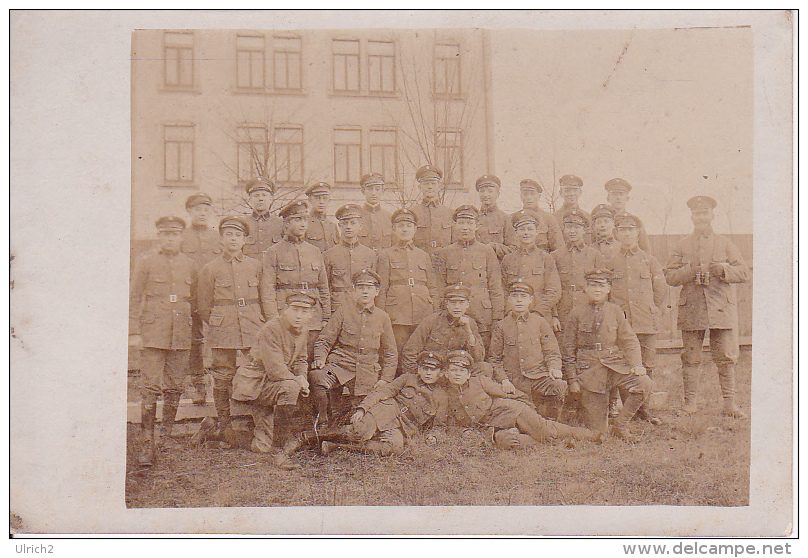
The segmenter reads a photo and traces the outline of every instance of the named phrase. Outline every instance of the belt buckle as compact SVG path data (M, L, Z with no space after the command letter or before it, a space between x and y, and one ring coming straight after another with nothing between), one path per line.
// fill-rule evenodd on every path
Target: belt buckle
M301 284L301 288L304 290L309 290L309 287L307 282L302 282Z
M172 303L174 303L178 301L177 295L173 294L169 295L169 301Z
M409 410L407 406L402 406L401 409L402 414L406 413Z
M436 248L437 246L437 242L434 240L433 239L430 243L432 248Z
M598 351L602 350L602 343L598 342L596 342L595 345L595 349Z
M246 305L246 300L243 298L238 298L237 301L237 305L240 307L245 307Z
M415 282L414 278L410 277L409 279L408 277L408 283L410 287L415 287Z

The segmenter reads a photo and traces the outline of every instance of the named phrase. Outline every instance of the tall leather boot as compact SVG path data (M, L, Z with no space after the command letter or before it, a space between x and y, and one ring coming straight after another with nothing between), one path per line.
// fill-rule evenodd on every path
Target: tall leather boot
M700 370L700 366L683 366L682 372L683 374L683 389L684 403L680 410L680 414L692 414L697 412L697 398Z
M285 470L291 470L300 468L300 464L293 455L301 446L302 442L299 436L294 432L293 427L294 415L296 411L296 405L276 405L274 408L273 446L274 450L273 460L276 467Z
M637 438L628 431L627 425L628 421L632 418L644 401L644 398L642 394L628 392L622 409L616 418L612 422L612 433L625 441L631 443L637 442Z
M735 369L734 365L722 365L718 367L719 382L722 394L723 402L722 414L732 417L744 419L748 417L738 406L735 399Z
M162 411L162 417L160 431L160 438L159 443L160 447L176 449L181 445L171 437L180 399L180 393L171 392L164 394L164 403Z
M312 399L316 421L317 430L327 428L329 424L329 397L328 390L324 387L313 384L310 387L310 391Z
M232 449L238 445L235 439L235 434L230 423L231 422L230 411L230 392L227 388L216 387L213 391L213 396L218 418L217 423L217 427L218 435L221 440L219 444L221 449Z
M609 419L613 419L618 416L619 412L618 405L618 401L620 398L620 394L619 389L615 387L610 390L609 394L608 415Z
M156 462L155 445L154 440L156 417L156 402L142 402L141 407L141 424L143 436L141 447L141 451L138 457L138 462L141 467L152 467Z

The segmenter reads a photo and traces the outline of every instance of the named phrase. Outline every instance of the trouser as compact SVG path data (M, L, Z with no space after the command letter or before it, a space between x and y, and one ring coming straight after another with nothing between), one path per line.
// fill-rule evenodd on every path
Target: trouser
M178 401L182 390L182 383L188 366L189 350L183 349L174 350L145 347L142 352L141 361L141 387L142 401L147 404L155 404L161 394L166 396L175 395Z
M559 413L564 402L567 391L567 384L562 378L554 379L548 373L538 378L530 379L520 375L512 382L516 388L525 393L530 395L540 414L548 418L558 419Z
M393 331L399 356L397 370L397 375L403 371L403 348L416 328L416 325L405 325L393 324Z
M642 363L647 372L647 376L653 380L657 357L656 344L657 337L656 334L650 334L636 333L640 346ZM612 389L612 396L615 397L615 392L619 392L621 400L625 401L627 393L618 389ZM640 407L639 411L647 411L645 403Z
M606 389L604 393L593 392L581 387L581 402L584 412L585 423L589 429L606 433L608 424L608 413L609 393L613 387L617 387L620 391L626 393L626 399L620 412L613 422L614 426L623 427L627 421L631 419L650 393L652 388L652 380L646 376L637 376L633 374L622 374L609 370Z
M593 433L586 429L573 427L543 418L532 408L527 403L513 399L503 398L497 400L492 408L490 421L495 430L517 427L521 432L540 442L558 438L593 439Z
M199 389L205 389L205 375L203 359L204 338L203 329L203 321L195 312L192 316L192 339L189 360L189 371L191 378L192 384Z
M481 328L479 332L482 339L486 354L488 353L492 336L492 332L490 328L485 330ZM480 325L479 323L478 321L478 325Z
M356 403L362 399L361 397L350 397L346 402L343 397L343 384L340 384L336 375L330 368L331 364L321 369L314 369L309 372L310 389L312 398L316 423L320 424L327 423L332 425L345 423ZM352 388L356 379L351 379L345 384Z
M230 421L230 397L232 388L232 384L236 371L237 356L239 349L223 348L212 348L212 360L211 375L213 378L213 394L214 402L217 413L220 428L226 427Z
M736 331L732 329L721 329L711 328L709 336L711 356L718 369L719 383L724 401L734 402L735 394L735 367L739 354L738 340ZM685 403L695 403L697 395L702 357L702 349L705 330L682 330L683 349L681 355L683 370L683 388Z
M307 344L307 362L310 369L314 360L314 348L316 341L319 336L321 329L315 330L311 329L308 331Z
M275 423L273 409L279 406L296 406L301 388L299 383L295 380L283 380L274 382L266 382L253 404L253 417L254 421L253 438L250 444L250 450L260 453L269 453L273 450L274 436L274 427Z
M375 419L372 414L366 412L362 419L356 424L351 424L330 428L323 432L318 434L318 441L328 441L336 444L341 448L349 451L379 455L400 455L404 450L404 434L400 428L395 428L383 430L379 430Z

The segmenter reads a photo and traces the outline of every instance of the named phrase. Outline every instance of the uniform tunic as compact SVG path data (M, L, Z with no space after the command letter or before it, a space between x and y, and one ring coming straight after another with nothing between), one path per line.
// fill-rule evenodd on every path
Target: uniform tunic
M351 299L349 292L352 287L352 277L355 272L365 269L376 270L377 255L375 251L357 241L352 244L343 241L324 252L324 261L329 282L331 301L331 313L335 312L341 304Z
M541 222L537 224L538 233L536 244L548 253L561 247L565 244L562 231L558 223L553 215L539 208L533 210L539 215ZM520 243L516 236L516 231L509 216L509 222L506 234L506 244L518 248Z
M651 249L647 233L643 224L639 219L635 217L638 221L639 235L639 248L645 251L650 253ZM628 213L625 210L619 213L615 213L615 219L620 216Z
M411 207L411 210L417 215L417 228L414 240L416 246L433 255L441 248L450 245L453 237L453 212L440 202L423 200L422 202Z
M562 367L561 354L552 328L546 319L532 312L517 316L515 312L511 312L494 326L488 358L494 369L494 380L501 381L507 378L518 387L525 384L522 378L534 380L548 375L551 368L559 371Z
M250 233L247 237L243 251L245 255L261 261L268 249L274 244L282 240L284 224L281 218L268 212L262 213L253 212L252 214L244 216L250 227Z
M510 224L510 217L495 205L487 207L482 207L480 210L479 225L477 231L477 238L480 242L485 244L492 243L505 244L506 231Z
M485 356L483 341L476 323L472 319L471 328L476 340L473 346L469 344L469 338L465 327L453 318L447 311L443 310L432 314L421 321L404 347L403 352L402 366L405 373L415 373L418 367L417 363L418 355L423 351L429 351L445 356L450 351L461 349L468 351L476 363L482 361Z
M377 267L378 273L381 279L379 295L377 299L378 305L388 313L393 324L414 326L438 309L439 303L437 283L430 255L416 247L412 241L405 244L399 243L380 252Z
M402 375L391 382L375 389L357 406L374 417L378 429L382 431L400 427L406 435L411 437L419 432L425 432L432 428L444 426L447 420L448 402L446 392L436 384L425 384L416 373Z
M622 247L610 258L606 259L604 266L612 271L612 284L610 300L622 308L635 334L658 334L660 312L659 308L662 304L667 293L668 287L660 264L654 257L639 248L630 250Z
M319 214L311 214L309 217L309 225L304 239L318 248L323 253L335 245L339 242L339 234L336 225L327 219L325 215Z
M556 210L553 214L557 221L563 232L563 217L573 212L584 217L587 222L584 235L584 242L588 244L592 242L592 233L591 229L592 223L592 218L591 214L583 210L578 206L572 207L565 202L558 210Z
M602 237L596 236L593 242L593 246L606 258L610 258L616 254L622 245L611 235L606 237Z
M206 226L199 226L193 225L183 230L182 249L182 253L195 261L200 269L206 264L222 253L221 239L220 235L214 230Z
M498 383L486 376L471 376L468 382L461 386L450 385L446 388L448 399L449 417L462 427L481 426L489 426L499 429L512 428L516 426L518 416L522 413L533 409L529 405L530 398L525 394L519 391L513 394L506 394Z
M583 289L585 282L585 273L591 269L602 267L603 255L593 247L583 243L571 244L552 252L559 275L562 291L561 296L556 306L558 317L563 325L574 305L588 301Z
M549 254L535 245L527 247L522 246L517 250L505 256L502 261L502 274L505 287L520 278L533 287L535 295L533 309L543 316L548 321L552 319L553 310L561 296L561 284L554 258Z
M365 203L362 208L362 215L361 219L362 223L359 235L360 242L378 253L383 249L391 246L393 242L392 233L392 217L391 213L381 208L381 203L375 206Z

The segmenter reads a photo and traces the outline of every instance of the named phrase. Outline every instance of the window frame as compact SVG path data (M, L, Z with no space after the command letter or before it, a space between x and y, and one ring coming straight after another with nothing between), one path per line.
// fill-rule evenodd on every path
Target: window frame
M237 89L241 91L249 91L254 92L263 91L267 88L266 61L266 35L258 33L237 33L236 36L235 50L236 54L235 63L236 80L235 84ZM239 78L240 76L239 69L239 54L243 52L252 53L260 52L261 58L260 62L262 82L260 85L252 85L252 68L253 62L250 56L250 65L249 80L251 85L245 86L240 84ZM239 38L248 38L261 39L263 43L263 48L259 50L244 48L239 47Z
M443 173L443 183L446 188L455 190L464 188L464 161L465 157L464 132L461 128L438 128L436 131L435 144L435 162L441 161L443 164L438 166ZM451 148L459 150L459 174L458 181L449 182L451 167L447 168L446 165L447 160L445 156L445 152L447 145L445 138L445 134L453 134L458 138L457 145ZM440 140L442 133L445 141L441 144ZM444 152L442 158L439 155L442 149Z
M196 124L189 122L168 122L162 124L163 132L163 181L165 185L172 186L191 186L195 184L195 167L196 159L195 155L196 147ZM169 144L177 144L177 172L180 177L183 175L182 170L182 151L181 146L184 144L190 144L190 178L185 180L180 178L176 179L169 178L168 173L168 163L169 157L168 150ZM191 141L184 140L168 139L168 132L170 128L179 128L190 129L191 133Z
M359 38L337 37L332 37L331 42L332 75L331 88L333 93L344 95L361 95L363 92L362 67L362 40ZM347 88L348 80L348 61L347 57L355 57L357 67L356 71L357 89L337 89L337 56L345 57L344 66L345 70L344 81ZM357 54L344 54L335 52L335 44L339 42L349 42L356 43L357 47Z
M399 139L398 128L394 126L373 126L368 129L368 152L369 172L379 172L378 170L373 168L373 147L379 147L383 148L392 147L393 151L393 175L391 176L383 172L379 173L385 178L386 183L392 183L399 184L400 176L399 143ZM393 144L378 144L373 142L373 134L376 132L388 132L393 134ZM382 154L382 161L384 161L384 154Z
M296 35L274 34L272 36L272 90L279 92L298 93L302 92L304 88L303 75L303 37ZM297 70L299 87L278 87L277 80L277 59L279 54L287 54L295 51L298 55ZM294 39L298 41L299 46L299 50L293 51L278 50L277 39L284 40ZM289 74L289 61L286 56L286 67L287 85Z
M162 38L163 48L163 74L162 76L163 88L169 90L194 90L196 81L195 55L196 41L195 33L191 30L164 30ZM169 50L177 50L178 54L175 61L177 68L178 83L169 83L168 77L169 63L169 58L168 54ZM190 68L190 81L187 83L183 83L182 77L182 61L180 53L184 51L190 51L190 56L188 60ZM185 35L190 37L191 47L175 44L169 44L168 35Z
M237 183L242 186L251 180L264 177L266 173L266 164L269 159L269 147L271 142L268 128L265 124L249 123L243 123L238 126L236 142L236 165ZM242 169L242 146L249 146L256 145L260 146L263 145L264 165L263 175L255 164L254 159L253 148L249 148L250 157L249 172L249 176L243 176ZM249 130L263 130L264 141L252 141ZM242 140L246 137L247 141Z
M272 142L273 170L273 181L281 187L292 188L298 187L303 185L305 178L305 145L304 126L301 124L287 123L275 124L273 130ZM280 145L287 146L295 145L299 146L300 156L300 168L296 171L299 175L299 180L292 180L290 175L290 180L281 181L278 177L278 149ZM279 131L290 130L299 131L300 143L278 142ZM289 153L287 150L287 157ZM286 174L292 174L291 172Z
M433 66L433 93L436 98L446 98L455 99L463 97L463 85L462 81L463 71L463 49L461 41L448 38L437 40L434 45ZM458 54L456 62L457 66L457 91L447 89L443 90L438 90L439 61L450 61L452 58L439 57L439 47L456 47ZM448 84L446 71L443 67L444 79L444 85Z
M364 164L363 149L364 141L361 126L347 125L337 125L332 129L333 161L333 167L334 183L335 187L358 188L361 178L364 173ZM360 166L356 175L357 179L355 182L350 181L350 152L346 158L346 165L348 181L341 181L337 175L337 160L338 162L337 150L338 146L357 146L357 144L351 144L337 143L337 138L338 132L349 131L356 132L359 139L358 148L358 155L357 159Z

